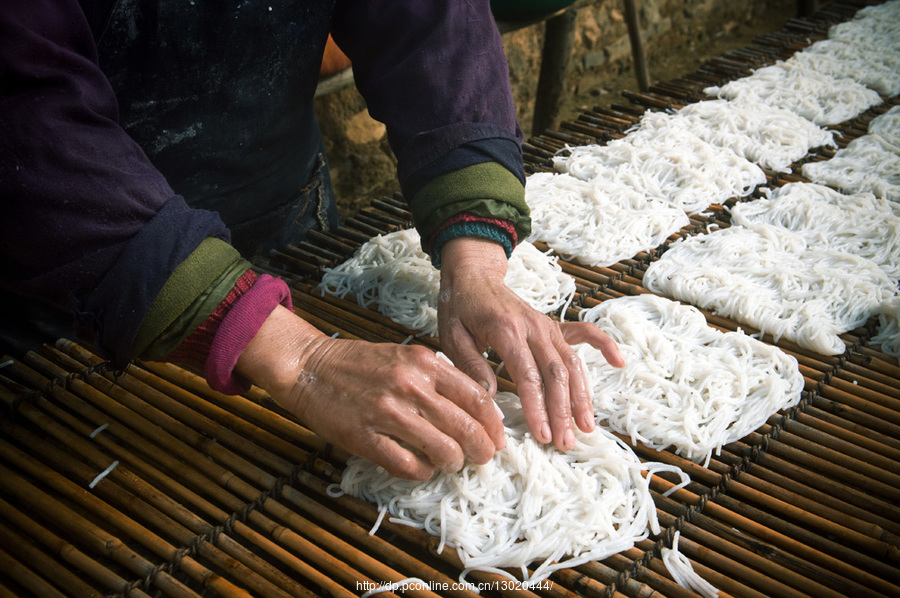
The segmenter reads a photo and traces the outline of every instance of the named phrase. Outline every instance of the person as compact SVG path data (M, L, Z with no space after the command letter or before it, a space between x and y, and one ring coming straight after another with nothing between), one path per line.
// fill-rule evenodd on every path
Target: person
M498 383L482 352L491 347L505 361L536 439L566 450L572 446L574 425L587 432L594 424L586 380L570 343L587 342L601 349L611 364L623 364L615 344L591 324L560 324L526 306L503 283L509 253L529 232L519 129L502 45L488 2L389 0L121 2L110 0L32 0L5 4L0 11L0 174L4 289L49 301L73 313L75 322L114 363L122 365L135 358L165 360L202 371L212 388L236 394L256 383L324 439L379 463L396 476L425 480L435 470L458 471L466 460L484 464L504 444L503 427L492 401ZM252 266L272 248L299 241L310 229L331 230L339 223L312 101L328 32L353 62L355 79L373 117L386 124L401 184L426 249L442 272L439 312L441 347L455 367L425 348L329 338L292 312L288 287L281 279L257 273Z

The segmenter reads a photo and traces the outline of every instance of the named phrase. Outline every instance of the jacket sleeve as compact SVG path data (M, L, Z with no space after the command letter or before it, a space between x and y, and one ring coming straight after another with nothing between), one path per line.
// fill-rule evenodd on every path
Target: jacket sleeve
M466 224L459 229L459 214L489 224L498 219L510 224L514 242L530 233L530 217L524 199L524 175L521 150L522 133L517 124L502 41L487 0L421 2L417 0L338 0L332 36L352 61L357 86L366 100L370 114L387 125L389 141L398 161L398 170L402 191L410 203L425 249L435 258L435 237L444 230L475 230ZM449 229L446 222L456 217L456 223Z
M6 289L48 299L75 313L78 325L93 331L95 341L120 364L131 358L136 335L145 314L174 270L209 237L228 240L228 232L216 214L188 208L137 146L117 124L117 105L113 91L98 66L95 42L77 0L6 2L0 12L0 197L4 214L0 221L1 280Z

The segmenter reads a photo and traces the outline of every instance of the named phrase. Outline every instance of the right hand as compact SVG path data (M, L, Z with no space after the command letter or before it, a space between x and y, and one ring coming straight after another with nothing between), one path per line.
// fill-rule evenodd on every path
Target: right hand
M445 473L461 470L466 460L481 464L487 462L505 443L502 420L488 392L463 373L425 347L335 339L326 336L289 310L279 306L272 313L238 360L237 371L269 392L274 400L294 414L319 436L353 454L372 460L395 476L419 480L429 479L436 467Z

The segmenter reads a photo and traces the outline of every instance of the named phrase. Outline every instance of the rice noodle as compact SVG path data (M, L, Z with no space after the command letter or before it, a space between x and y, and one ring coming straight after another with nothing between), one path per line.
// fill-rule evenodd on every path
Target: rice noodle
M814 182L828 185L850 193L869 191L878 197L900 202L900 153L895 153L889 145L882 141L880 136L870 134L858 138L852 141L844 148L835 153L834 157L829 160L804 164L802 168L803 175Z
M580 320L594 323L617 343L626 361L624 368L611 367L599 351L585 344L577 347L590 381L594 410L598 419L617 431L658 450L673 447L676 454L698 462L707 462L713 452L755 430L773 414L798 403L804 382L796 360L779 349L738 332L722 332L709 326L700 310L659 296L645 294L608 300L580 313Z
M900 93L900 52L891 50L884 46L869 43L851 42L836 39L820 40L794 55L792 59L811 69L838 78L849 78L885 96L893 96Z
M437 309L440 286L440 272L432 265L428 256L421 248L419 235L414 228L374 237L360 247L352 257L336 267L326 269L318 289L340 297L355 295L359 305L376 307L378 311L397 323L433 336L437 334ZM518 245L510 258L505 283L519 296L534 308L544 313L551 313L567 304L575 292L574 279L563 272L556 258L544 254L527 241Z
M575 430L575 447L567 452L536 442L531 435L517 397L509 393L498 393L496 400L503 413L507 444L485 465L466 464L458 474L437 473L425 483L394 478L383 469L360 457L351 457L341 479L343 492L371 502L390 513L392 522L415 526L441 538L441 547L455 548L465 568L459 579L464 580L469 571L492 571L513 577L500 567L521 569L522 580L526 585L540 582L557 570L604 558L632 547L636 542L660 531L649 487L649 475L645 479L640 472L673 471L687 484L687 476L677 468L659 463L642 464L630 448L600 426L588 434ZM530 576L525 568L540 561Z
M794 60L788 59L756 70L750 75L719 86L708 87L704 91L710 96L734 100L738 98L746 99L785 109L805 118L818 125L836 124L851 119L872 106L880 104L882 100L878 93L851 79L834 77L817 71L802 59Z
M779 226L800 234L808 245L848 253L869 259L883 269L888 277L895 280L900 279L900 204L877 198L870 193L846 195L823 185L797 182L788 184L771 192L768 198L736 204L731 211L734 224L749 226L755 223L765 223Z
M889 148L896 153L900 154L900 106L895 106L886 112L876 117L870 121L868 128L868 134L878 136L885 147Z
M558 254L576 259L582 263L594 266L607 266L658 246L672 234L690 223L684 211L660 200L646 197L621 182L602 178L584 181L567 174L535 173L528 177L526 184L526 200L531 210L532 222L532 235L528 239L543 241Z
M894 298L881 304L873 311L878 319L876 335L871 338L872 344L880 344L883 352L900 360L900 298Z
M897 294L896 282L889 279L877 265L869 260L840 252L809 247L800 235L774 225L756 224L751 227L736 226L679 240L648 268L642 279L645 287L655 292L686 302L758 328L761 333L771 333L776 341L783 337L820 354L839 354L845 350L839 335L865 323L875 306Z
M661 558L667 570L675 581L680 585L695 592L705 598L715 598L719 597L719 591L712 585L695 572L691 563L685 556L678 551L680 532L675 531L672 548L661 548Z
M749 195L757 186L765 183L765 175L759 167L725 147L718 147L679 127L639 127L624 136L605 145L589 145L571 148L568 155L554 158L554 168L583 180L605 180L623 184L641 195L670 204L690 214L700 213L714 203L722 203L727 199Z
M761 166L781 172L789 172L791 163L805 156L812 147L835 146L832 133L789 111L744 98L732 101L722 100L711 100L691 103L674 113L648 112L641 119L640 130L645 131L675 126L692 133L704 141L720 147L729 148L744 158Z

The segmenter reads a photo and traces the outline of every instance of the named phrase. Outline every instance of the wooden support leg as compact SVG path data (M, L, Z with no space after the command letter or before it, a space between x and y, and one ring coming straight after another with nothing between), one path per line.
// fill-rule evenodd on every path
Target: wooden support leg
M644 52L635 0L624 0L625 17L627 23L633 58L634 66L640 91L645 92L649 90L650 84L650 76Z
M803 17L810 16L819 10L821 4L819 0L798 0L798 16Z
M563 96L566 77L573 50L576 10L567 10L548 19L545 24L545 37L532 126L532 135L538 135L556 126L559 117L561 100Z

